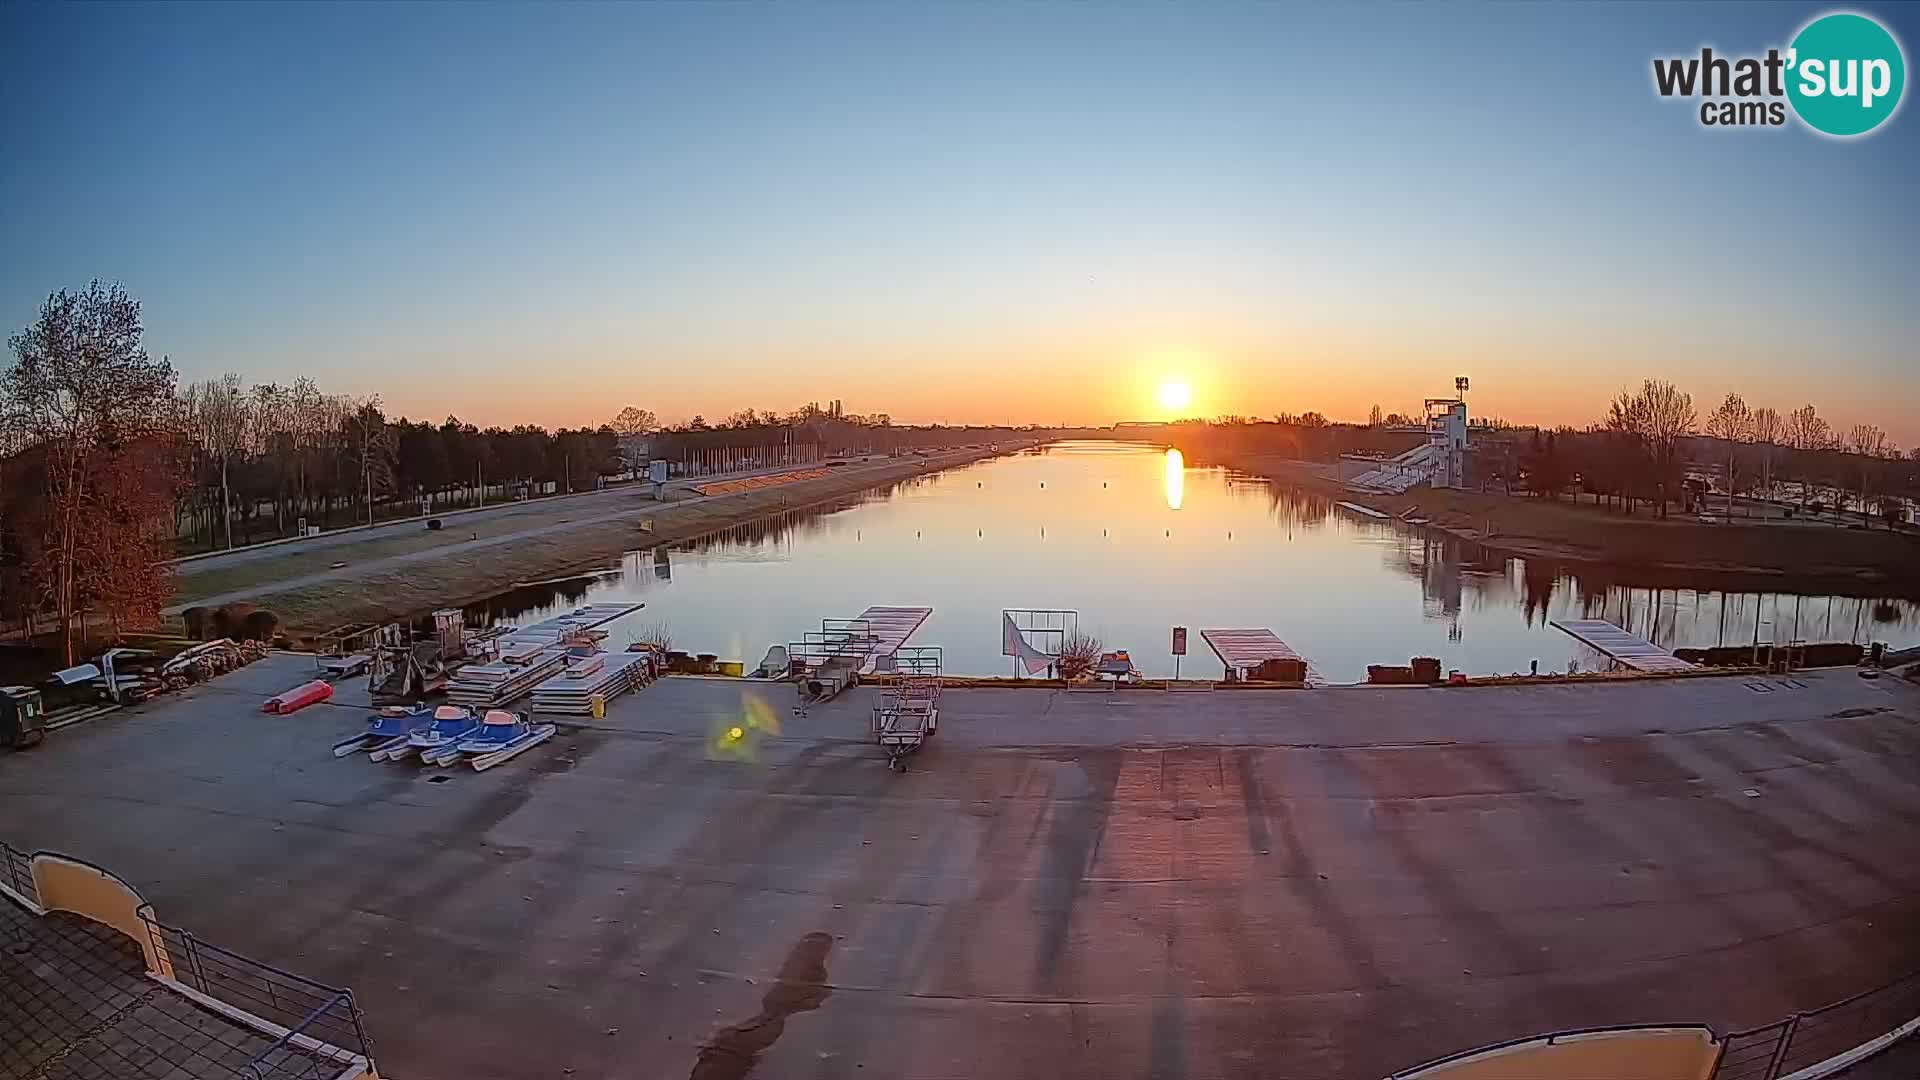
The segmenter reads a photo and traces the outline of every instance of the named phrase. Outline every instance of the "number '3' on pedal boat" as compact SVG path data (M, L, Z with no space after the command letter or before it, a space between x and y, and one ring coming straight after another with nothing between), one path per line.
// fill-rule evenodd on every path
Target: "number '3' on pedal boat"
M367 718L367 731L333 745L333 756L344 757L356 752L367 751L377 760L384 760L389 752L404 745L414 729L431 720L433 709L429 706L390 706L379 710Z

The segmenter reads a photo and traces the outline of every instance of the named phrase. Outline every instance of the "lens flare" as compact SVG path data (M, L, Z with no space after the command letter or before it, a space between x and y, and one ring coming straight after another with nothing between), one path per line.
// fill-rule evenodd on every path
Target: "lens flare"
M757 760L759 744L766 737L777 736L780 732L778 713L759 695L748 695L743 699L741 713L738 717L716 717L708 743L709 758L752 762Z

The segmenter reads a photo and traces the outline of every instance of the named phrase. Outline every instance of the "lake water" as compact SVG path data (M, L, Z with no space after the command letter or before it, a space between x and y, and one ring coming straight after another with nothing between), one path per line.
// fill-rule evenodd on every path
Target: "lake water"
M1427 529L1355 515L1323 496L1213 468L1186 468L1175 452L1116 443L1066 443L924 477L829 506L745 526L691 545L634 554L608 573L521 588L474 609L478 617L530 621L584 602L641 601L648 607L613 627L611 645L621 647L652 623L665 622L677 648L757 665L770 646L798 639L826 618L851 618L870 605L922 605L935 611L912 643L942 646L949 674L1012 674L1001 648L1002 609L1071 609L1081 629L1111 648L1128 648L1137 667L1150 676L1172 675L1171 627L1193 628L1182 675L1218 678L1222 668L1198 636L1203 627L1270 627L1330 682L1363 682L1367 664L1405 664L1414 656L1439 657L1444 668L1479 674L1595 668L1600 659L1547 622L1567 618L1605 618L1670 647L1779 641L1888 641L1897 648L1920 642L1920 605L1898 600L1636 588L1613 570L1556 571Z

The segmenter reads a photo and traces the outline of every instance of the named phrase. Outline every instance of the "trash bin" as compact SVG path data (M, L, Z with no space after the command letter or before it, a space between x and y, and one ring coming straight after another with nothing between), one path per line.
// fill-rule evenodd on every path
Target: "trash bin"
M0 686L0 744L22 749L39 743L45 734L45 710L39 690L21 686Z

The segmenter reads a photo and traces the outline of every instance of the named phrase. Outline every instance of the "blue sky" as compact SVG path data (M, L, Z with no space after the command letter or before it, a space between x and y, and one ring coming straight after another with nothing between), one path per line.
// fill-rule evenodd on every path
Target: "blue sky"
M0 10L0 120L8 151L0 161L0 322L19 327L49 289L115 277L145 301L150 344L195 378L235 369L258 381L310 374L337 392L381 393L397 412L501 422L597 422L632 401L672 418L828 398L910 419L1100 422L1150 414L1154 386L1171 377L1194 383L1196 412L1403 409L1471 374L1477 409L1519 420L1584 423L1626 382L1664 374L1706 402L1733 388L1784 411L1810 400L1841 425L1864 419L1920 444L1914 396L1920 123L1910 106L1874 136L1842 143L1801 130L1705 131L1692 104L1654 97L1652 56L1779 47L1822 6L906 6L713 4L673 5L9 6ZM1866 7L1909 46L1920 21L1903 9Z

